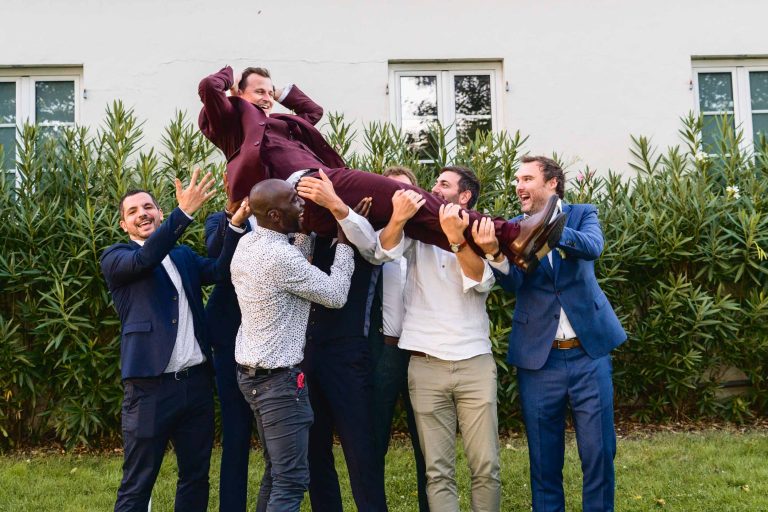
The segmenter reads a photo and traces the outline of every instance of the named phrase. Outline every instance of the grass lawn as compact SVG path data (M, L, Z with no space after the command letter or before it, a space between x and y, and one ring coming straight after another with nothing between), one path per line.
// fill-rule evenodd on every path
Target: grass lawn
M617 484L616 511L670 511L691 512L768 511L768 430L755 430L745 433L730 431L705 431L693 433L660 433L647 436L633 435L619 440L616 462ZM119 454L105 455L44 454L39 451L0 456L0 511L106 511L112 509L116 490L121 474L121 458ZM502 511L530 510L527 451L524 438L502 439ZM414 469L409 443L400 440L393 444L387 459L387 492L390 511L417 511ZM175 481L175 458L170 453L166 459L153 495L153 511L160 512L172 510ZM568 511L580 511L580 473L575 444L571 437L568 443L564 476ZM469 478L465 459L460 455L457 472L462 510L469 510ZM210 510L218 510L218 466L221 452L216 449L212 460ZM354 510L341 453L337 447L336 451L346 510ZM254 496L263 466L258 452L253 452L250 469L251 495ZM309 510L308 498L301 510Z

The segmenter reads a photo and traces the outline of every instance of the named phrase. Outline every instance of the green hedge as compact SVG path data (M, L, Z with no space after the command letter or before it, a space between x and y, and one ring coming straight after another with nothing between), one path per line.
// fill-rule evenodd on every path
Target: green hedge
M765 199L768 189L768 159L764 140L755 156L739 151L740 135L730 132L726 122L721 147L701 149L701 120L688 115L680 131L684 145L658 155L646 138L632 138L635 177L597 176L589 169L571 170L567 191L569 201L598 203L607 243L597 267L602 285L629 333L629 341L614 353L615 387L620 414L643 421L702 418L742 421L768 410L768 393L765 376L768 353L766 284L768 240ZM106 442L118 437L121 393L119 378L119 324L97 264L102 249L126 236L118 227L117 200L126 189L137 186L151 189L167 212L174 207L173 177L188 179L190 169L197 164L219 173L224 169L216 150L184 115L178 113L165 130L161 150L141 148L142 127L132 112L118 102L109 107L101 127L91 134L86 128L65 129L53 140L31 125L20 130L17 174L0 181L0 436L0 447L58 441L71 445ZM479 135L450 160L445 130L437 126L431 131L427 150L434 161L425 165L408 149L403 136L388 124L370 123L360 138L364 152L352 152L357 135L340 115L330 114L325 128L329 139L353 167L375 171L393 163L414 167L423 186L430 186L439 168L449 162L471 166L484 184L479 208L496 215L513 216L517 208L513 176L526 139L519 134ZM514 298L496 289L488 300L494 349L499 365L499 415L502 428L521 427L514 372L503 363ZM745 373L750 385L746 394L721 398L721 373L733 366ZM204 252L201 221L186 232L183 241ZM223 206L223 196L197 214L198 219Z

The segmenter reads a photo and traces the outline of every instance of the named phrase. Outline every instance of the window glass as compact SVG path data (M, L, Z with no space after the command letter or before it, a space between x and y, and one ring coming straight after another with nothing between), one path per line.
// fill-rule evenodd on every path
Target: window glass
M75 115L74 81L37 81L35 84L35 119L38 124L47 124L74 123Z

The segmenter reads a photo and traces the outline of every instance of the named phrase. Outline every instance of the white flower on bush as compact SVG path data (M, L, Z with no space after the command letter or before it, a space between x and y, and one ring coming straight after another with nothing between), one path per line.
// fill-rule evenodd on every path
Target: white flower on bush
M695 155L695 161L699 163L703 163L709 161L711 157L708 153L702 151L698 151Z
M731 186L726 187L726 192L728 197L734 199L739 199L740 197L740 191L739 187L735 185L731 185Z
M485 146L481 146L477 148L477 153L480 155L484 155L488 153L489 151L487 147Z

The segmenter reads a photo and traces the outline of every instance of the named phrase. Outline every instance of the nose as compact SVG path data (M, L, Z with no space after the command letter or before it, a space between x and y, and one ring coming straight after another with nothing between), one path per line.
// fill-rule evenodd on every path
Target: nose
M435 194L438 192L438 186L436 183L431 190L432 193Z

